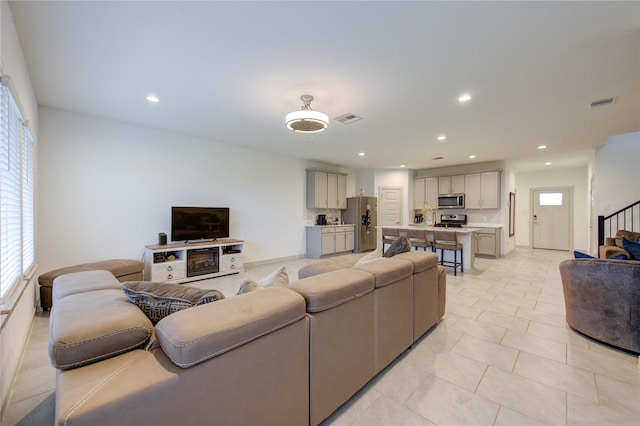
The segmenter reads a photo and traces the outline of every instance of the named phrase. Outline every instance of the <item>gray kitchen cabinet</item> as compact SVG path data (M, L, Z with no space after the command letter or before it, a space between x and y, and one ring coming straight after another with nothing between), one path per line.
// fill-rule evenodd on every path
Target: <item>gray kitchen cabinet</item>
M432 208L437 208L438 186L438 178L416 178L414 181L414 188L413 209L422 209L426 203Z
M444 176L438 177L438 194L444 194L465 193L465 175L455 175L453 176Z
M312 258L318 258L336 253L342 253L354 250L355 237L355 229L354 225L329 225L325 226L307 226L306 231L306 256Z
M346 208L346 174L334 173L312 169L307 169L307 198L306 202L307 208L318 208L341 209Z
M495 258L500 256L501 228L479 228L475 233L475 255L482 257L491 257Z
M495 172L490 172L470 174L465 175L465 209L499 209L499 201L500 185L499 172Z

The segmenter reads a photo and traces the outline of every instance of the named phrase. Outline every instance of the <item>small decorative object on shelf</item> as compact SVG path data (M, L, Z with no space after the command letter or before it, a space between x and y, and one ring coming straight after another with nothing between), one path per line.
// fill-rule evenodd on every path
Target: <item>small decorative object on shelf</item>
M432 226L433 222L435 222L434 215L435 217L435 212L428 204L424 204L423 207L422 211L423 219L422 226L427 227Z

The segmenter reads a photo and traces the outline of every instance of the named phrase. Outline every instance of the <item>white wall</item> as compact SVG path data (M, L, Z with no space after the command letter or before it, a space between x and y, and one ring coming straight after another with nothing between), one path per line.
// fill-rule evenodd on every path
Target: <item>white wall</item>
M519 246L531 246L531 190L559 187L571 187L573 192L573 232L572 249L588 252L589 243L589 219L587 214L588 198L588 177L587 166L578 168L523 172L515 173L516 210L515 231L515 244Z
M361 195L368 196L378 196L377 191L374 186L375 178L375 169L363 169L357 171L357 178L356 182L355 191L352 195L348 193L348 196L356 196Z
M607 143L601 148L596 150L594 168L594 195L593 208L594 222L598 215L607 216L640 200L640 132L635 132L608 137ZM597 250L597 221L593 228L592 252ZM639 229L639 216L636 211L635 222L635 230Z
M119 257L141 259L145 245L157 243L159 231L170 234L170 209L172 205L229 206L231 215L230 237L245 239L245 263L301 255L306 252L304 226L308 221L305 205L305 168L317 165L301 160L248 149L48 108L40 108L40 175L47 177L40 182L39 215L41 219L37 247L42 271L85 262ZM353 177L348 185L353 190L356 181Z

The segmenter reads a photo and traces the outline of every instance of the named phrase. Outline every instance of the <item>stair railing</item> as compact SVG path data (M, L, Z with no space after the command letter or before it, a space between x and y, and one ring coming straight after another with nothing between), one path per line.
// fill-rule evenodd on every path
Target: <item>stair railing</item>
M607 237L614 237L616 232L619 230L626 230L634 232L639 232L636 230L640 230L640 200L622 209L607 216L598 216L598 246L604 245L605 239Z

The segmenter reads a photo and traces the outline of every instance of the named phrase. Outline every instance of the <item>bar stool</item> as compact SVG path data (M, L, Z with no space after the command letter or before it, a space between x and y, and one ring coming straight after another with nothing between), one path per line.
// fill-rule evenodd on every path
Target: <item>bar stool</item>
M385 248L385 244L391 244L400 236L398 228L382 228L382 249L384 253Z
M453 266L454 270L454 276L457 276L457 267L460 266L462 272L464 272L463 265L463 246L457 240L457 231L446 231L434 230L434 250L441 249L440 264L444 266ZM450 250L454 252L454 258L453 262L444 260L444 250ZM460 250L460 261L457 260L457 251Z
M416 247L416 250L421 247L425 252L427 247L431 247L431 251L434 252L433 243L427 239L427 231L424 229L406 229L406 235L410 242L413 247Z

